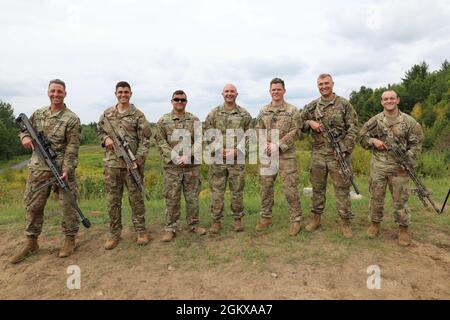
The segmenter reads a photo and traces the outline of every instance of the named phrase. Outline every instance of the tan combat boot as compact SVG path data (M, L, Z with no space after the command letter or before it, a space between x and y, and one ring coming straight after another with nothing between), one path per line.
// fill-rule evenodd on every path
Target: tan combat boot
M319 214L314 214L314 216L312 220L310 222L305 228L308 232L312 232L316 230L320 227L321 215Z
M300 222L296 221L297 222L291 222L290 224L289 231L289 235L292 236L296 236L300 231L301 227Z
M351 227L351 220L349 219L341 219L341 231L344 237L348 239L352 238L353 235Z
M119 243L121 238L120 237L119 235L114 235L109 239L107 240L104 246L105 250L111 250L115 248Z
M368 228L367 233L368 238L373 239L379 236L380 234L380 223L378 222L372 222L372 225Z
M200 235L205 235L207 232L205 228L198 226L197 226L189 231L192 233L194 233Z
M408 246L411 244L411 240L410 236L408 232L408 226L399 226L399 234L398 241L399 245L404 246Z
M59 252L58 257L63 258L70 256L74 251L75 249L75 236L66 236L65 239L63 247L61 248Z
M27 243L23 249L10 260L10 263L15 264L20 262L27 258L30 255L34 254L39 248L39 246L37 240L37 236L27 236Z
M169 242L175 237L175 233L171 231L165 231L165 232L161 240L163 242Z
M240 232L244 230L244 226L242 222L242 219L235 219L234 222L234 231L236 232Z
M149 238L148 234L144 231L145 232L138 232L137 239L136 241L138 245L146 246L149 242Z
M221 228L221 222L213 222L209 230L210 233L214 234L218 234L220 232Z
M270 218L268 218L262 217L260 221L256 226L256 230L259 231L261 231L268 228L272 223L272 219Z

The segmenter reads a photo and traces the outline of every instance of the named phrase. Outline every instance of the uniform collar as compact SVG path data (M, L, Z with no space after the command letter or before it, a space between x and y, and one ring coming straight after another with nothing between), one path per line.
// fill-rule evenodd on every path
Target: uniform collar
M234 108L230 110L225 109L225 105L223 104L219 106L219 112L228 113L239 113L239 106L236 104Z
M333 94L334 96L332 100L324 100L322 97L322 95L319 99L318 103L321 105L325 106L325 107L330 105L334 105L336 100L338 96L334 93Z
M120 118L134 114L136 111L136 106L135 108L134 104L130 104L129 108L125 111L126 112L120 113L118 110L118 105L117 103L114 107L114 110L115 116Z
M272 111L278 112L283 111L285 111L287 106L286 101L283 100L282 104L278 106L274 106L272 103L272 101L269 105L269 109Z
M46 112L49 118L54 118L52 117L59 118L60 118L63 113L67 110L67 107L65 103L64 106L61 110L60 110L56 112L52 112L51 110L51 106L48 106L47 110L46 108Z
M404 118L404 114L399 110L399 112L396 118L397 120L398 121L393 124L390 125L393 125L397 124L401 122L402 122ZM383 112L382 113L382 121L386 123L388 123L384 121L386 120L387 121L388 116Z
M182 116L180 116L176 115L174 111L172 110L170 114L171 115L171 119L174 120L178 119L181 120L188 118L188 112L185 111L184 115Z

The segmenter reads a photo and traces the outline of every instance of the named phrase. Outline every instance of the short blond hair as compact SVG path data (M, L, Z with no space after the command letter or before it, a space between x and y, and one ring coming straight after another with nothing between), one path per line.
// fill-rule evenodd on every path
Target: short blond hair
M323 79L329 77L333 82L333 79L331 75L329 74L324 73L319 75L317 80Z

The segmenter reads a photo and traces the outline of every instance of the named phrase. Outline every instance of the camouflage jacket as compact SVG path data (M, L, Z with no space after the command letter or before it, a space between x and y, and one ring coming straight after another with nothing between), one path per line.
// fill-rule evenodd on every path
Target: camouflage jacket
M31 116L30 121L37 132L43 132L44 136L49 140L53 149L57 155L56 164L59 169L64 171L73 172L77 166L81 132L81 128L80 121L76 114L69 110L66 105L62 110L52 114L49 105L35 111ZM50 171L45 162L41 161L38 155L33 151L31 159L28 168L41 171ZM21 140L25 137L30 135L26 132L23 132L18 135Z
M390 138L397 138L401 144L406 147L406 150L411 157L414 165L416 159L420 152L423 139L424 138L422 129L419 123L412 117L400 111L398 116L389 121L383 111L370 119L364 124L360 132L360 143L363 148L371 150L373 155L372 162L377 162L382 163L385 165L397 165L396 161L392 154L384 150L380 151L373 146L373 139L375 138L387 143Z
M173 112L163 115L158 121L156 127L154 136L159 150L165 166L178 166L172 162L172 151L175 146L179 147L182 140L182 136L189 135L188 139L183 141L189 145L191 155L191 165L194 165L194 154L199 162L201 161L201 152L198 156L195 151L201 151L202 145L202 136L201 123L199 119L191 113L187 112L182 116L178 116ZM184 152L177 152L176 154L181 156ZM183 129L178 132L174 131L177 129Z
M251 126L252 118L250 114L247 110L240 106L236 105L236 107L231 110L226 110L223 104L216 107L207 115L204 126L204 130L213 129L218 129L222 133L223 137L223 146L219 149L226 148L226 133L227 129L242 129L245 133ZM233 138L234 144L234 149L236 149L243 153L247 154L248 148L248 138L247 143L243 144L243 148L239 148L237 139ZM212 154L216 150L211 150Z
M97 125L97 133L103 147L107 137L112 138L111 128L105 122L104 117L106 116L116 132L122 136L129 144L131 150L136 157L142 157L145 159L148 153L150 145L151 130L150 125L146 119L144 113L131 104L128 110L123 113L118 112L117 105L107 108L101 116ZM120 157L119 159L114 151L105 148L104 163L106 167L127 168L125 163Z
M321 97L309 103L300 113L300 126L302 131L306 133L312 133L313 143L312 147L314 151L325 155L334 154L331 145L325 133L318 133L311 129L309 125L310 120L319 121L329 127L338 137L342 151L351 153L357 141L358 129L358 119L357 114L350 102L342 97L335 95L334 99L330 101L324 101Z
M259 114L256 124L256 129L267 129L268 139L270 143L271 133L272 130L279 130L279 142L280 158L295 158L295 142L298 137L299 126L299 115L296 107L284 101L281 106L274 107L271 103L263 107Z

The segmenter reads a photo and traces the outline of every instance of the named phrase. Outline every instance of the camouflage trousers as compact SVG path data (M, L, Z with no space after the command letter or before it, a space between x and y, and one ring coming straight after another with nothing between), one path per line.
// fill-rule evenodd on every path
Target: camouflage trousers
M214 222L218 222L223 218L224 204L224 195L228 182L231 193L231 211L233 219L241 219L244 215L243 191L245 184L245 165L235 164L237 165L211 165L209 173L209 183L211 191L211 216Z
M384 201L387 185L393 198L394 216L395 222L401 226L408 226L410 223L410 212L407 204L409 196L408 184L409 180L409 175L399 165L390 166L380 163L372 163L371 168L371 174L369 180L369 189L371 196L369 208L370 215L369 219L374 222L381 222L383 219L384 205Z
M333 184L336 200L336 204L338 212L341 218L348 219L352 219L353 217L351 210L350 190L351 182L347 181L340 173L340 166L333 154L324 155L313 151L311 160L310 175L310 181L312 185L313 192L312 199L312 205L311 212L314 214L322 214L324 210L326 201L326 191L328 174L330 175ZM347 157L347 163L351 169L351 166L349 157Z
M298 189L299 181L297 162L296 158L283 159L279 158L279 168L278 172L272 175L264 175L260 174L260 184L261 206L261 216L265 218L272 218L272 210L274 203L274 186L276 178L279 172L283 185L283 192L288 203L290 222L296 222L301 220L302 215L299 191ZM260 166L260 168L264 166Z
M105 167L105 186L107 197L107 208L110 219L110 233L115 236L120 235L122 230L122 219L121 215L122 207L122 200L124 189L124 185L126 185L128 192L128 198L132 211L132 222L136 232L143 232L146 230L145 221L145 205L143 195L133 181L127 169L123 168ZM139 172L143 179L143 171L141 168Z
M166 215L165 230L175 232L179 229L180 210L181 192L183 192L186 205L186 221L189 229L192 230L199 224L199 195L201 187L200 166L196 165L197 166L175 167L164 167L164 194L166 205Z
M44 219L44 209L48 198L51 192L52 186L49 186L36 192L33 191L53 178L53 174L49 171L29 170L28 179L26 184L26 188L24 196L24 200L26 211L26 224L25 234L28 236L39 236L42 230ZM73 236L77 234L79 229L79 219L76 211L66 197L64 192L55 186L55 190L62 210L62 222L61 224L64 234L68 236ZM68 182L69 188L73 191L76 197L77 191L77 186L75 177L72 173L69 177Z

